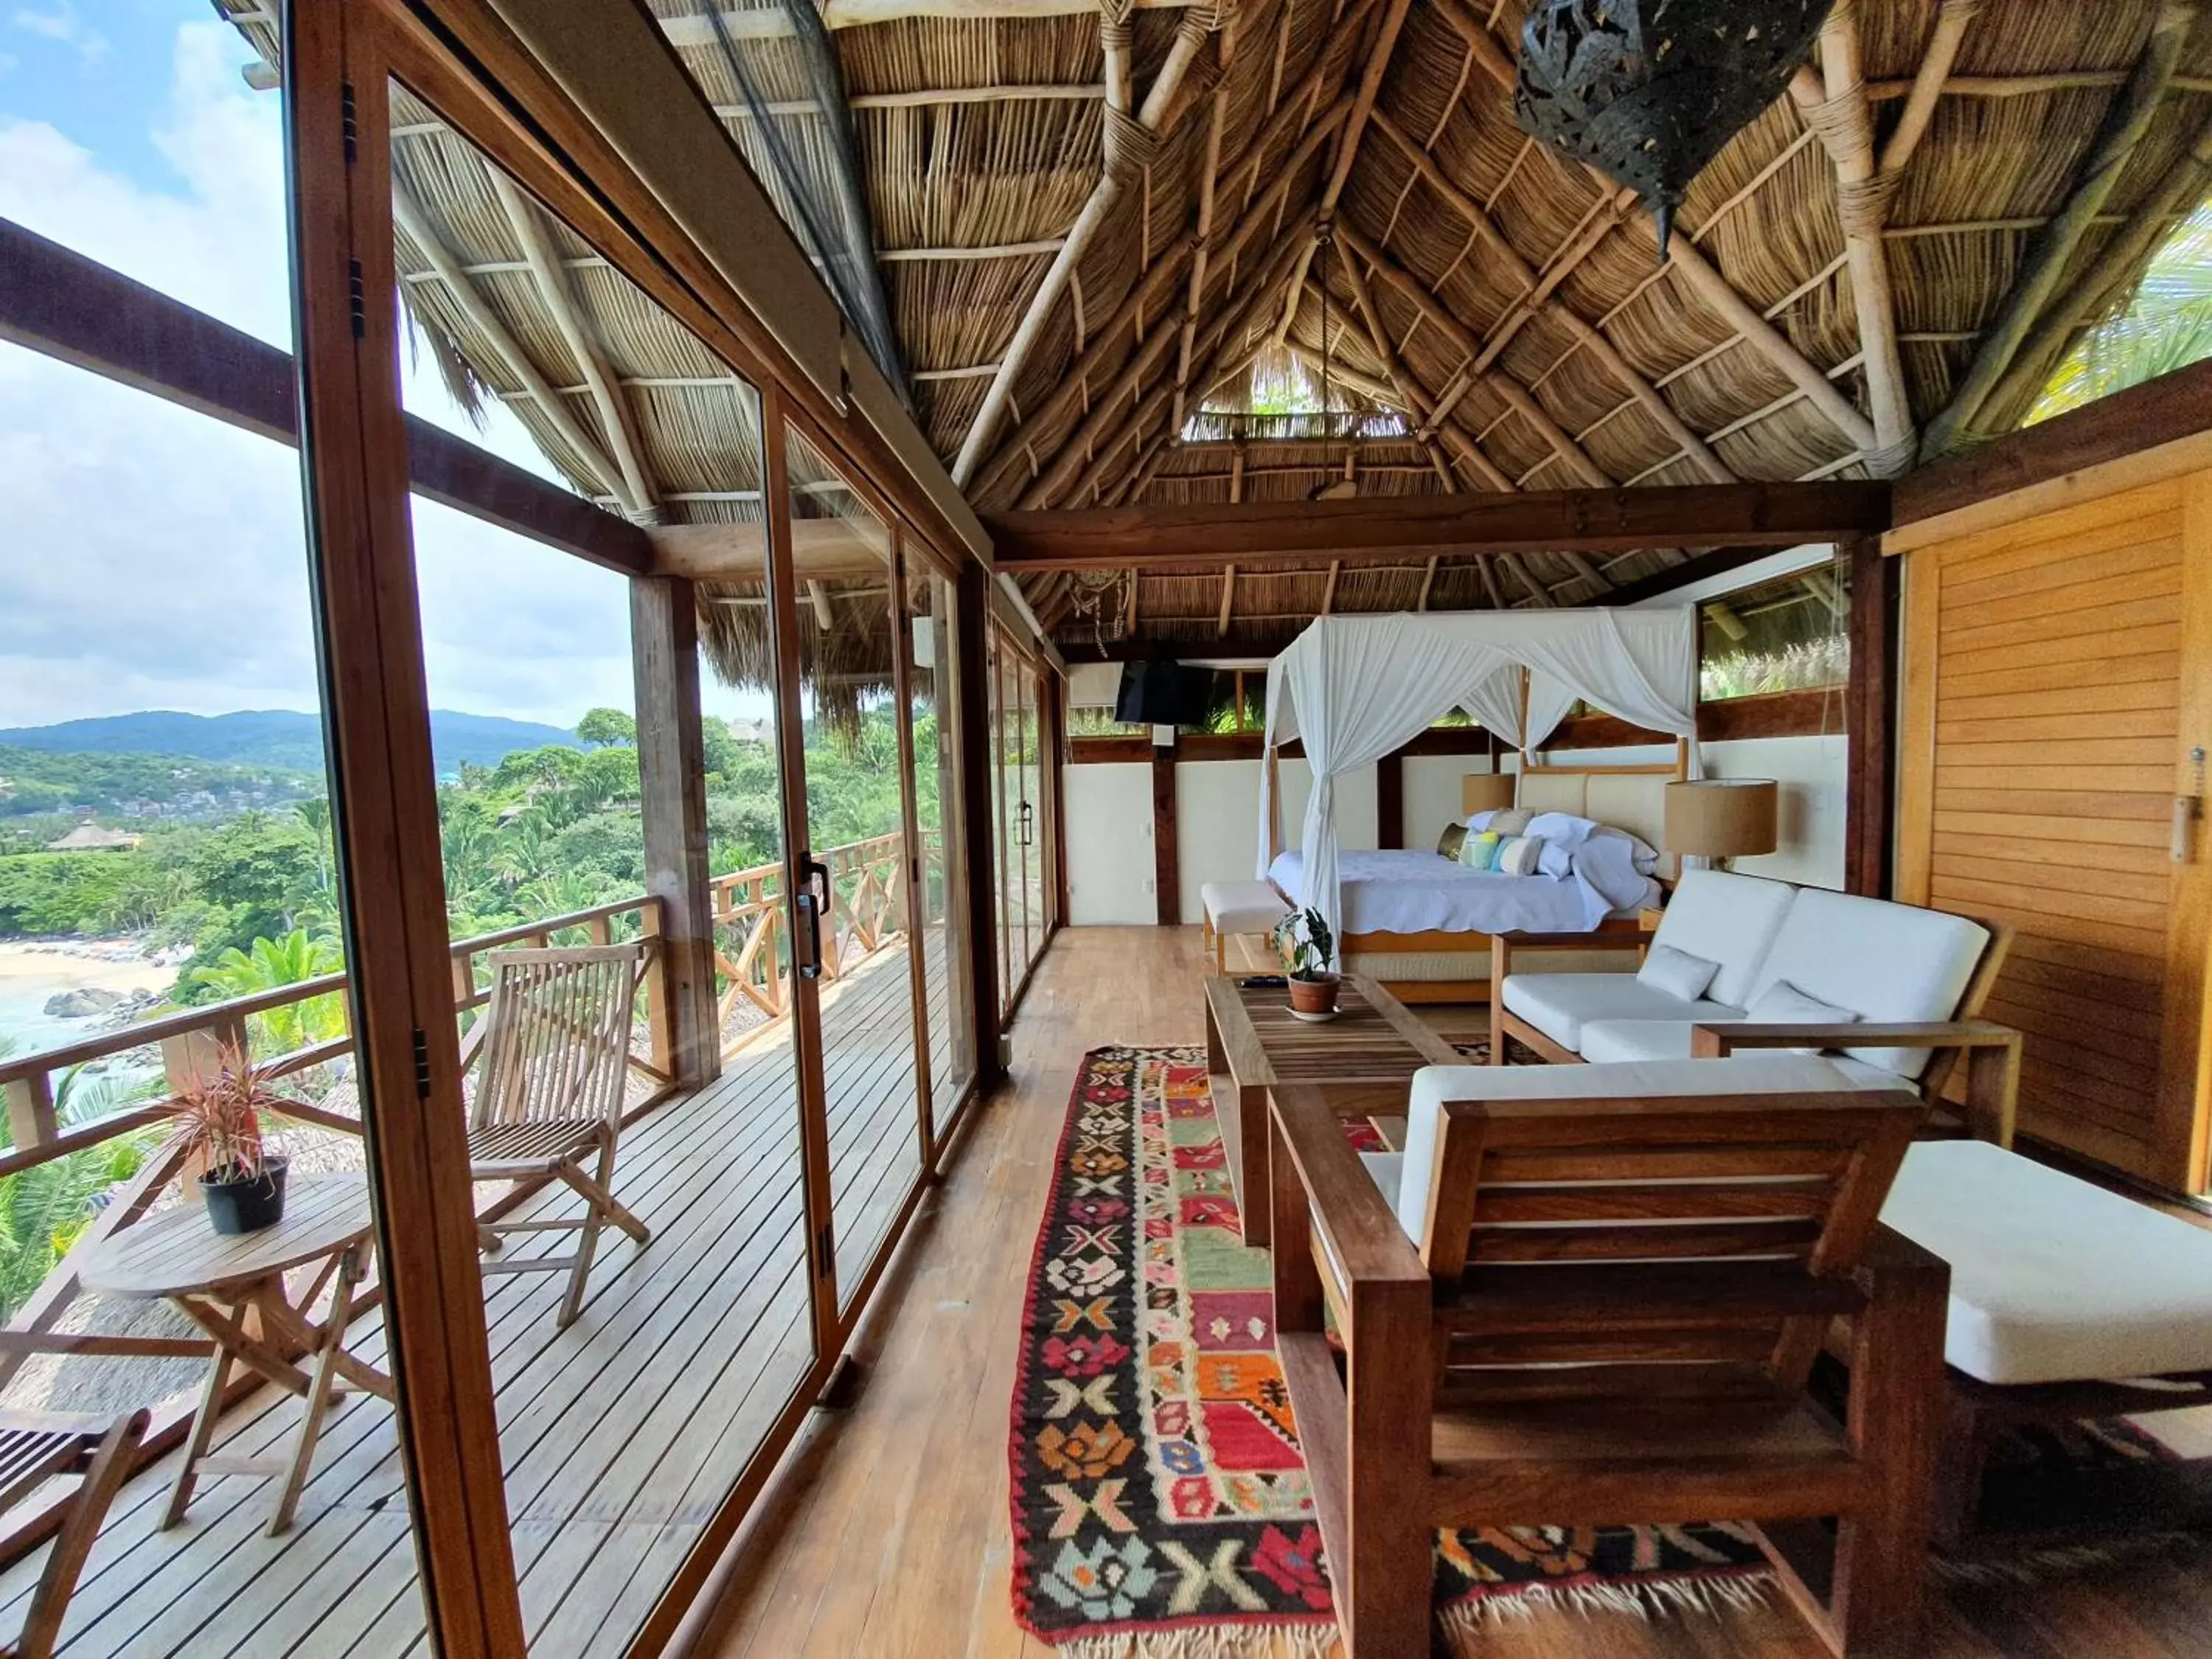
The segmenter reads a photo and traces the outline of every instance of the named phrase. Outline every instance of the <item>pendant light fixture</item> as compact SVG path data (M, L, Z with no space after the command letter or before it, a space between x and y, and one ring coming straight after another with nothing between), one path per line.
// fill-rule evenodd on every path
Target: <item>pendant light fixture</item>
M1514 106L1518 125L1573 160L1594 165L1639 194L1655 213L1660 258L1666 258L1674 215L1695 177L1733 137L1773 103L1808 56L1834 0L1531 0L1522 31Z
M1322 331L1321 336L1322 399L1325 459L1328 453L1328 441L1333 434L1334 420L1329 376L1331 353L1329 312L1328 254L1334 244L1333 230L1325 221L1316 227L1316 260L1321 267ZM1358 493L1357 481L1349 476L1326 481L1310 491L1307 499L1312 501L1333 501L1355 498Z

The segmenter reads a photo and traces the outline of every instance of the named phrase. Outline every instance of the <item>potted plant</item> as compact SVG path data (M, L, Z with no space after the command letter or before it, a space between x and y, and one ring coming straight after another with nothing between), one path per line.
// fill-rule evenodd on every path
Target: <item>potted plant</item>
M1277 945L1290 969L1289 990L1292 1012L1310 1018L1331 1018L1337 1011L1341 977L1328 967L1335 948L1332 930L1317 910L1308 908L1285 917L1274 930Z
M264 1134L261 1113L281 1109L286 1102L238 1051L225 1051L218 1073L211 1079L198 1079L176 1099L186 1152L204 1157L207 1166L198 1180L212 1227L219 1234L241 1234L272 1225L283 1218L288 1159L275 1151Z

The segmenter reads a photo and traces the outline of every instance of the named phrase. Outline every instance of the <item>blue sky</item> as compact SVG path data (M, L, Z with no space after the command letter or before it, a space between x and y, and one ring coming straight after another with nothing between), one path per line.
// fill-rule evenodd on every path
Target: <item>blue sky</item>
M289 450L16 347L0 344L0 727L159 707L200 712L316 706L295 455ZM289 347L279 97L247 88L238 72L252 53L202 0L0 0L0 214L262 337ZM418 500L414 516L431 695L434 705L569 724L588 706L631 704L625 585L621 578ZM481 429L449 401L424 356L421 375L403 356L409 408L550 477L553 475L518 422L501 410ZM715 713L759 714L759 700L717 689L708 679L705 701Z

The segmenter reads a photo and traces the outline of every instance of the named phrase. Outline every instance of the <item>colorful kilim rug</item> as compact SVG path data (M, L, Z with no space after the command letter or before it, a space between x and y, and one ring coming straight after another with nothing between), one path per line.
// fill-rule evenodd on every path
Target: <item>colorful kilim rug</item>
M1278 1649L1324 1653L1336 1635L1309 1485L1274 1346L1269 1256L1243 1245L1200 1050L1111 1048L1091 1051L1079 1074L1028 1290L1011 1434L1014 1605L1022 1624L1043 1639L1087 1655L1173 1656L1231 1653L1234 1626L1273 1626ZM1672 1527L1516 1528L1439 1534L1435 1581L1446 1632L1474 1636L1486 1615L1555 1604L1642 1612L1759 1598L1765 1565L1751 1533L1737 1526L1699 1524Z

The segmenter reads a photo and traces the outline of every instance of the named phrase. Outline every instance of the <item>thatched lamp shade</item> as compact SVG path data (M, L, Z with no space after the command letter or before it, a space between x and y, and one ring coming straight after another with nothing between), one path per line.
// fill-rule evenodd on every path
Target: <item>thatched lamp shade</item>
M1510 808L1514 805L1516 779L1511 773L1466 775L1462 781L1462 813L1470 816L1479 812Z
M1778 789L1774 780L1711 779L1668 784L1665 791L1663 833L1668 853L1721 859L1772 853L1778 845Z

